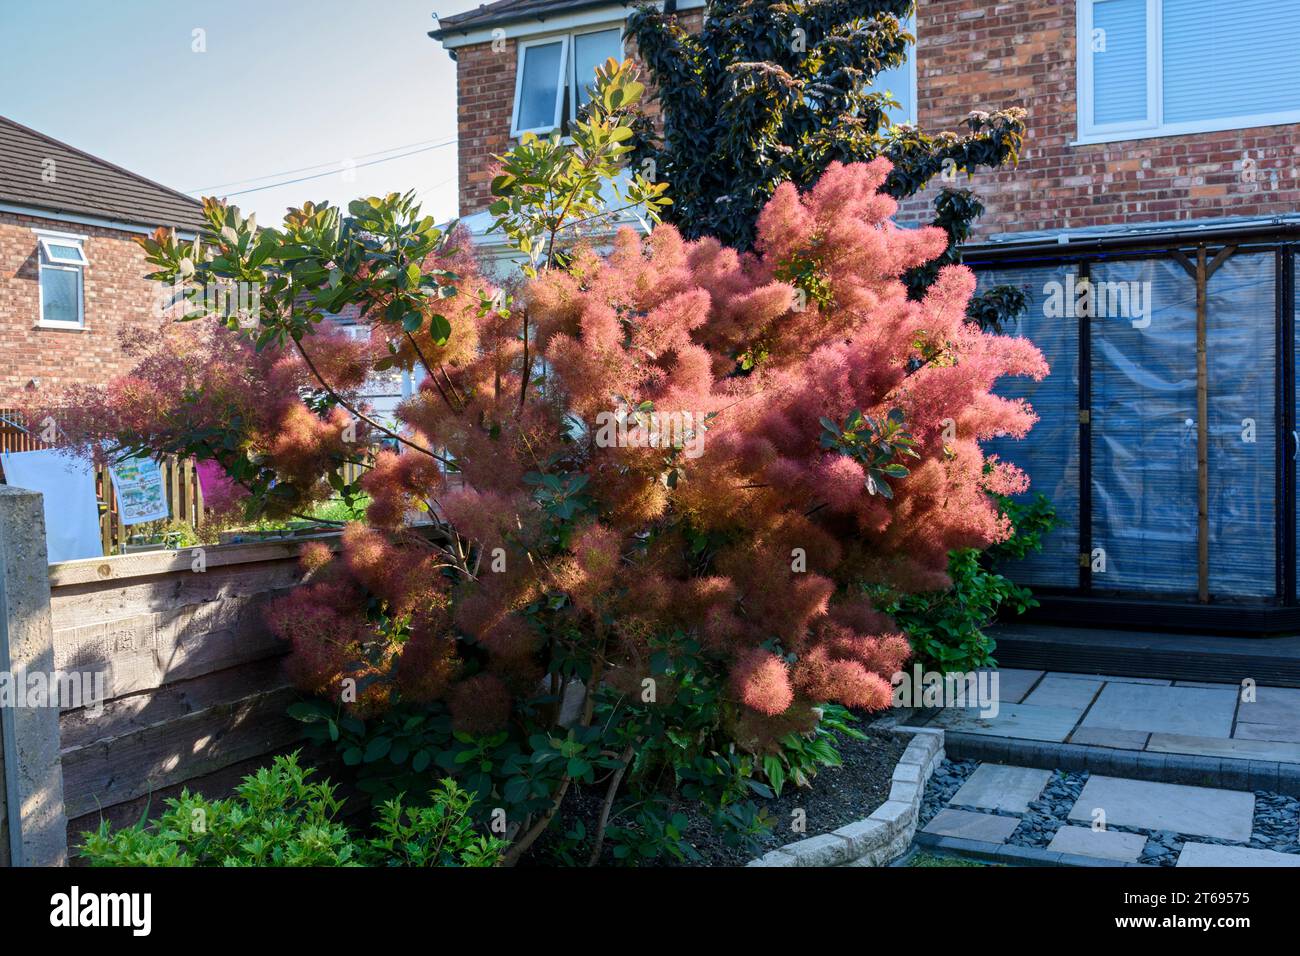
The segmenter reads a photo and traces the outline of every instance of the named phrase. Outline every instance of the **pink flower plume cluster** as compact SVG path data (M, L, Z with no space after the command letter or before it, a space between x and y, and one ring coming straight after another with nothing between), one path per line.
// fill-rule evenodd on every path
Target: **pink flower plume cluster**
M349 528L337 557L316 549L305 557L312 583L274 605L270 623L293 644L292 667L303 687L331 694L346 676L371 675L366 706L381 706L391 694L446 701L459 727L480 731L502 725L524 697L536 696L553 660L579 651L613 682L644 668L653 638L688 633L728 672L730 693L749 726L775 726L830 700L870 710L889 705L891 676L910 655L906 638L861 595L863 581L917 591L945 586L949 550L990 545L1010 533L986 492L1023 489L1026 478L1010 465L986 458L979 443L996 435L1023 436L1036 419L1028 405L996 396L992 386L1005 375L1045 376L1044 358L1028 341L986 334L964 320L975 277L964 267L947 266L922 301L910 300L900 276L946 248L941 230L896 228L894 200L878 192L891 167L878 159L870 164L832 165L809 193L781 185L760 216L755 253L740 254L709 239L687 242L669 225L644 238L624 229L606 255L589 248L520 289L511 310L478 307L496 292L468 260L455 263L461 294L438 304L454 330L449 342L409 341L377 325L366 355L308 339L321 364L352 386L365 378L358 361L396 355L398 364L428 370L419 392L397 412L415 449L379 454L363 484L372 499L368 526ZM337 451L337 416L322 417L297 400L303 363L290 352L258 355L223 342L226 357L169 372L253 420L248 440L304 495L319 493L311 475ZM853 411L881 420L897 408L920 457L895 459L911 473L888 479L893 497L872 492L862 461L822 443L823 418L841 422ZM141 434L176 412L170 387L148 376L116 387L132 391ZM599 421L620 414L640 438L666 435L663 421L688 423L669 440L605 441ZM402 528L412 507L427 507L447 522L436 541Z

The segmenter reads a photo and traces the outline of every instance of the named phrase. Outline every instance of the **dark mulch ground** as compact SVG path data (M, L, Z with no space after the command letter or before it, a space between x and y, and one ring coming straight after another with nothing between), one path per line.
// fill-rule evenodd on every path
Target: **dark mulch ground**
M866 732L866 740L841 737L838 746L844 765L820 770L809 789L787 786L779 798L758 801L774 822L756 850L727 846L698 805L682 804L676 809L689 819L688 838L702 859L684 864L694 866L742 866L755 857L785 844L824 833L866 817L888 797L891 775L908 741L887 733ZM578 788L568 794L561 815L527 857L531 865L555 865L554 851L576 819L583 819L590 831L598 818L603 788ZM807 827L804 833L793 832L794 810L803 809ZM607 846L601 865L617 865ZM649 865L683 866L673 859L661 859ZM583 852L577 862L585 864L588 855Z

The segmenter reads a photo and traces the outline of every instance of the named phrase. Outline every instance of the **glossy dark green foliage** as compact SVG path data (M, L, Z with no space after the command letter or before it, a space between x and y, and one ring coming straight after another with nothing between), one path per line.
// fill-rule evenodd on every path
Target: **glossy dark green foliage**
M830 163L888 158L895 166L883 189L902 201L940 179L933 222L950 236L946 255L907 277L913 295L918 297L942 265L959 259L958 244L968 238L971 224L984 210L969 190L955 188L959 176L980 168L997 168L1017 160L1025 130L1024 111L1018 108L970 113L961 132L925 133L913 126L892 124L887 111L894 101L871 83L880 71L903 63L911 37L902 27L914 0L851 0L775 3L758 0L709 0L702 31L690 34L674 15L641 6L629 16L627 30L648 70L663 121L662 136L648 120L638 124L632 163L648 178L668 184L673 203L662 214L689 238L711 236L743 250L753 246L757 214L780 183L789 179L802 189L812 186ZM972 305L972 318L986 316L999 302L978 295Z

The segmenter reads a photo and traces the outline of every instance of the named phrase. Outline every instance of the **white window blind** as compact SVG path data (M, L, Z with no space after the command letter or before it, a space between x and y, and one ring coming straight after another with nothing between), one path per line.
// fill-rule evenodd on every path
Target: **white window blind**
M1079 0L1078 135L1083 143L1295 123L1300 117L1300 0Z
M610 58L622 61L621 29L613 28L587 33L576 34L573 39L573 73L572 84L574 99L573 109L575 114L578 108L586 104L589 98L588 88L594 84L596 68Z
M1164 0L1162 32L1164 52L1164 120L1169 123L1267 114L1300 108L1300 2L1287 0Z
M1145 121L1148 115L1147 82L1148 56L1147 31L1147 0L1105 0L1094 4L1093 31L1089 39L1093 52L1094 98L1094 122L1099 125Z
M621 61L624 56L621 26L605 26L581 31L520 42L511 136L518 137L527 132L543 135L565 127L568 122L589 99L588 88L595 83L595 68L611 58Z

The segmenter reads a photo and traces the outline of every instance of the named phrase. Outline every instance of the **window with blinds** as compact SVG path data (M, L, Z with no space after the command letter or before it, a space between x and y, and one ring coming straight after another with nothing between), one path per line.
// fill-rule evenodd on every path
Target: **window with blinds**
M1079 139L1085 143L1300 122L1300 70L1295 69L1300 48L1300 2L1269 0L1079 0L1079 20Z

